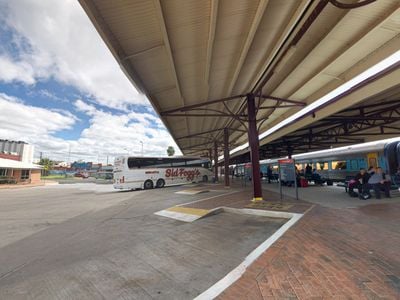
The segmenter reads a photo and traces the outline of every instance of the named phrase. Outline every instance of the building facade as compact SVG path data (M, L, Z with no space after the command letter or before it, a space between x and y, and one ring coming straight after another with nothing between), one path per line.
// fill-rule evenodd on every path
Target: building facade
M33 163L34 146L21 141L0 140L0 184L9 183L39 183L41 179L41 171L42 167Z

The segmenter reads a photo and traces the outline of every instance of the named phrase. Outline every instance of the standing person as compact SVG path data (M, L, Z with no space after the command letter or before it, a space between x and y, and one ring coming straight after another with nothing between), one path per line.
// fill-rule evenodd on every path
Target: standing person
M270 165L268 165L267 169L267 173L268 183L271 183L272 175L272 169Z
M390 199L390 192L391 180L390 175L384 173L382 169L383 168L378 167L377 169L376 167L376 172L372 175L368 181L368 183L374 190L376 196L376 200L381 198L381 189L384 190L385 196Z
M307 177L311 177L312 173L312 167L308 164L307 163L305 170L305 176Z

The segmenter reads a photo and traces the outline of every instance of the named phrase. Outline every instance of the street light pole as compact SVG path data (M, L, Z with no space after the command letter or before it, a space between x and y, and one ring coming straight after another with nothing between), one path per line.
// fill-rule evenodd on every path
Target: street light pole
M143 143L144 142L140 141L141 145L141 156L143 157L144 156L143 149Z

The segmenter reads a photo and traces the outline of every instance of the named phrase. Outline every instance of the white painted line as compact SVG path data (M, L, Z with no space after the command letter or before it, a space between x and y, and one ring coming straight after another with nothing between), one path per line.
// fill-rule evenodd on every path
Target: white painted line
M276 241L292 226L303 216L302 214L292 213L287 213L292 215L291 216L290 220L287 222L270 237L250 253L241 264L234 269L223 278L216 283L208 289L194 299L197 300L207 300L216 298L219 295L226 289L241 277L249 266ZM255 211L259 212L259 210L248 209L247 213L251 214L264 215L259 213L255 213ZM225 206L223 210L226 210ZM267 212L271 213L272 211Z
M268 210L252 209L243 208L243 209L227 207L223 207L224 211L241 214L249 214L253 215L269 217L276 218L281 218L290 219L295 215L297 215L294 213L287 212L281 211L272 211Z

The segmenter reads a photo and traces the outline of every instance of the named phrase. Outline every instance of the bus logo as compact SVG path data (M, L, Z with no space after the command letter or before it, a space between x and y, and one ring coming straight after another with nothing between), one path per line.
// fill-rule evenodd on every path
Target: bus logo
M200 175L200 171L197 169L195 169L189 170L181 168L180 169L176 168L177 169L166 169L165 176L166 177L186 177L187 181L192 181L194 178L199 176Z

